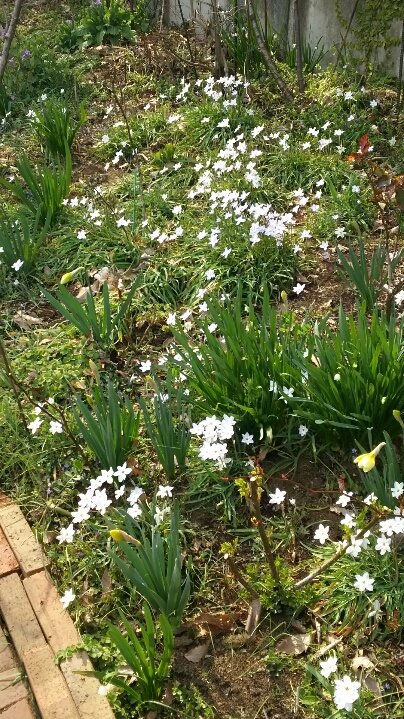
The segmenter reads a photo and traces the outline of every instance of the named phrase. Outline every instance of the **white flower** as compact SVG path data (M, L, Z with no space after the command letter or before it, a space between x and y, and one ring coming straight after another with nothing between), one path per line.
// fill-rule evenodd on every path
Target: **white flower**
M117 470L116 470L113 475L117 477L119 482L121 482L125 481L127 475L130 475L132 472L132 468L128 467L126 462L124 462L124 464L120 466L117 466Z
M110 139L108 135L106 134L104 134L101 139L101 142L104 143L108 143Z
M61 433L63 432L63 428L61 423L58 421L50 421L50 430L51 434Z
M22 267L24 263L23 260L19 259L18 260L11 265L11 266L15 271L19 271L21 267Z
M370 107L373 108L377 107L378 104L376 100L372 100L371 102L370 100Z
M124 484L122 484L119 488L115 490L114 495L116 499L119 499L124 495L126 488Z
M61 601L65 610L74 600L76 596L73 591L72 589L67 589L69 590L66 590L64 595L60 599L60 603Z
M80 230L77 234L77 238L80 240L82 240L86 239L86 234L85 230Z
M382 556L387 553L391 551L391 543L392 539L385 536L386 535L381 535L381 536L377 538L377 541L375 546L375 550L380 552Z
M132 505L134 506L128 508L126 513L134 519L138 518L142 513L142 509L136 504Z
M110 684L105 684L107 685L100 685L98 689L98 694L102 696L106 696L108 693L114 689L114 685Z
M278 388L277 383L271 380L270 379L269 387L269 391L276 393L278 392Z
M344 99L346 100L353 99L353 95L352 91L348 91L344 93Z
M341 227L337 227L334 233L335 234L337 238L344 238L346 234L346 232L344 227L340 226Z
M150 371L152 364L150 360L146 360L146 361L140 363L140 368L141 372L145 373Z
M130 225L131 221L130 219L125 219L122 215L116 222L117 227L126 227Z
M322 524L320 524L318 528L315 532L314 535L314 539L318 540L322 545L326 543L325 542L329 537L329 533L330 527L328 526L326 527Z
M394 147L396 144L396 138L394 135L393 138L392 136L388 142L391 147Z
M98 486L100 487L106 482L111 485L113 481L114 471L111 467L109 470L104 470L106 469L101 470L101 474L98 476L96 481Z
M304 284L297 283L297 285L293 287L293 291L298 295L304 291L306 285Z
M176 314L175 312L173 313L169 313L166 322L167 325L175 325L176 323Z
M404 491L404 483L400 483L396 482L395 483L392 489L391 488L391 493L394 498L398 498L403 495Z
M241 438L242 443L247 444L245 445L250 445L254 443L254 439L253 435L250 434L246 432L246 433L243 434Z
M359 194L361 190L360 186L356 185L352 185L351 189L352 193L354 193Z
M335 680L334 687L335 685L334 702L339 710L345 709L347 711L352 711L353 704L359 697L359 691L361 684L359 681L352 681L349 676L345 675L342 680Z
M165 514L170 511L168 507L161 509L160 510L157 506L155 509L154 520L157 527L160 524L164 518Z
M347 504L351 501L352 492L347 493L343 491L343 493L336 502L336 504L341 506L346 508Z
M137 504L140 497L144 494L144 490L140 487L135 486L137 487L134 487L129 496L127 500L130 505L135 505Z
M309 430L307 426L301 424L298 429L299 434L301 437L305 437Z
M353 586L361 592L369 591L373 591L373 585L375 580L370 578L369 574L370 573L366 572L362 575L355 575L356 580Z
M274 494L269 494L269 499L270 497L269 503L279 505L283 503L286 495L286 491L283 491L278 488L277 487Z
M28 425L28 429L32 432L30 433L35 434L36 433L43 422L38 416L36 419L29 424Z
M73 542L75 531L72 523L66 527L62 527L60 531L60 534L56 537L59 543L65 542L69 543Z
M346 553L354 558L358 556L362 549L362 542L363 541L355 539L352 535L351 540L351 545L346 549ZM360 575L355 575L358 576Z
M210 269L205 272L206 281L207 279L208 281L215 278L215 271L212 269Z
M336 656L331 656L325 661L320 661L320 668L321 666L320 674L326 678L328 678L331 674L336 672L337 668L338 660Z
M224 258L227 259L232 250L231 249L226 247L222 253L221 253Z
M167 498L165 497L171 498L174 487L166 485L159 485L158 492L157 490L156 497Z
M294 388L288 388L285 386L283 386L282 389L283 394L288 397L293 398Z

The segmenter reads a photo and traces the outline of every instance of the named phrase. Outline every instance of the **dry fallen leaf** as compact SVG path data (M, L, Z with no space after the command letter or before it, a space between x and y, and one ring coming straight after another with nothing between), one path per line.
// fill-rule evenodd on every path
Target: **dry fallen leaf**
M203 643L198 645L194 647L188 652L184 656L187 660L191 662L196 663L200 662L206 655L209 649L210 645L210 641Z
M361 668L368 670L371 670L375 668L375 666L371 660L368 657L364 656L356 656L352 661L351 665L352 669L356 672Z
M370 691L378 697L380 698L382 696L382 692L381 688L379 684L374 678L370 677L363 677L362 680L362 684Z
M290 635L285 637L276 645L275 649L278 653L282 653L294 655L299 655L307 651L311 643L312 639L312 635L307 633L308 634Z
M107 570L104 570L101 580L102 590L103 594L106 594L110 592L112 588L112 581L110 576Z
M42 319L22 312L18 312L13 316L13 320L21 329L26 330L30 330L34 326L43 323Z
M199 629L198 634L200 636L205 636L208 634L219 634L219 633L231 631L236 621L240 616L237 614L230 614L222 613L218 614L202 613L192 620L184 624L183 628L197 627Z
M261 612L261 608L262 606L260 600L257 598L252 600L249 611L245 627L245 631L246 635L250 638L254 633L259 623Z

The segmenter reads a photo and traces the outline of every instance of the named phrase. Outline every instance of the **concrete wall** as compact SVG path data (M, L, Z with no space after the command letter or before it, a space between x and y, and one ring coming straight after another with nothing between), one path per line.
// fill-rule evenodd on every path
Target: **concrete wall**
M308 42L314 47L318 42L325 47L327 53L323 65L333 61L342 38L345 34L345 29L340 26L335 9L335 0L300 0L301 13L302 35L303 42ZM211 0L164 0L166 4L165 19L168 24L181 25L180 1L185 20L193 20L197 34L201 34L212 16L212 7ZM258 0L258 10L263 26L266 9L269 25L276 31L286 30L290 44L294 43L294 10L295 0ZM400 47L392 47L387 54L381 48L373 59L376 63L383 66L389 73L398 75ZM354 0L340 0L341 10L348 23L354 4ZM228 11L235 4L228 0L215 0L220 8ZM391 28L391 35L395 37L401 37L401 22L396 22ZM238 0L239 7L244 6L244 0ZM348 40L354 40L353 36L348 36Z

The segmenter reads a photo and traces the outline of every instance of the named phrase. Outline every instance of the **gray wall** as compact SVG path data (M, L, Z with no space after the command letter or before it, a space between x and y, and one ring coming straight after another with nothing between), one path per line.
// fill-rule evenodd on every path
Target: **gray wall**
M328 50L325 63L334 61L337 49L341 42L341 38L345 35L345 29L340 26L335 10L335 0L300 0L301 10L302 38L304 42L308 42L314 47L321 38L321 44ZM289 42L294 43L294 6L295 0L258 0L259 15L263 21L266 6L269 22L272 28L278 30L287 29ZM202 35L212 16L212 9L211 0L180 0L185 20L193 20L196 33ZM380 49L374 59L377 64L383 65L388 72L398 75L400 47L392 47L386 56L385 51ZM166 4L165 20L169 24L180 25L181 21L178 0L163 0ZM345 19L349 20L354 4L354 0L340 0L340 6ZM391 33L394 37L401 37L401 23L397 22L392 26ZM216 0L219 7L227 11L231 6L230 0ZM244 5L244 0L239 0L239 6Z

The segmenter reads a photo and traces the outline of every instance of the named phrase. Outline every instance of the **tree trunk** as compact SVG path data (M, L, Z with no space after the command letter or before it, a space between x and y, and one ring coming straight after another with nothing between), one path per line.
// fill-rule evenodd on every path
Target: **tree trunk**
M301 36L300 9L300 0L295 0L295 32L296 54L297 73L298 85L299 92L302 93L304 92L303 63L302 50Z
M16 30L22 6L24 0L15 0L14 8L11 19L6 32L2 53L0 60L0 85L1 85L5 71L10 51L11 46Z
M248 0L247 10L251 25L257 44L259 50L261 54L266 67L273 77L283 97L288 101L293 101L293 94L281 77L274 62L269 53L260 34L253 8L252 1L254 0Z

